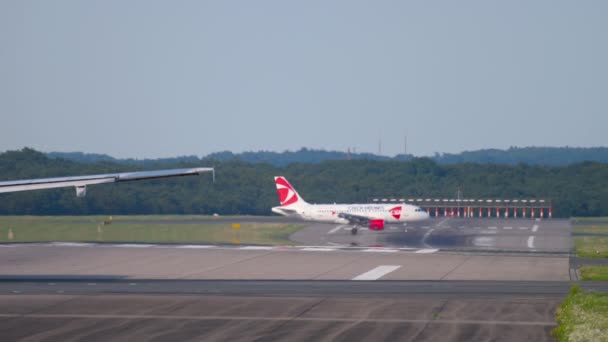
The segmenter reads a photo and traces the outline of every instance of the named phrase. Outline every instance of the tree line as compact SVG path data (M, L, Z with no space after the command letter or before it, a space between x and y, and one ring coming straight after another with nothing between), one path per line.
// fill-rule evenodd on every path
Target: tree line
M585 162L562 166L534 166L525 164L509 165L463 163L443 165L429 158L415 158L407 161L385 160L335 160L316 163L294 163L284 166L275 166L264 162L252 163L235 160L221 161L208 159L205 163L184 161L156 163L153 168L175 168L197 166L216 166L216 183L212 182L211 175L93 186L89 187L86 198L77 198L72 188L0 194L0 215L10 215L179 214L271 215L270 207L279 205L274 184L274 175L285 175L303 198L310 203L342 203L367 202L374 198L392 197L401 198L453 198L460 189L463 198L541 198L553 200L554 216L608 216L608 165L596 162ZM49 158L44 154L31 149L0 153L0 181L18 179L130 171L145 169L141 167L104 161L83 163L57 158Z
M275 166L284 167L293 163L320 163L333 160L367 160L390 161L407 161L416 158L411 154L402 154L392 157L366 153L359 153L340 151L330 151L301 148L300 150L279 152L267 151L250 151L239 153L234 153L227 151L213 153L200 158L196 156L183 156L171 158L153 159L119 159L103 154L93 154L78 152L51 152L46 155L52 158L65 159L83 163L109 162L144 167L174 163L190 163L216 161L226 162L233 161L240 161L250 163L268 163ZM506 150L494 149L485 149L454 154L446 153L437 153L429 158L440 164L454 164L469 163L515 165L522 163L532 165L560 166L587 161L593 161L608 163L608 148L602 147L585 148L565 147L512 147Z

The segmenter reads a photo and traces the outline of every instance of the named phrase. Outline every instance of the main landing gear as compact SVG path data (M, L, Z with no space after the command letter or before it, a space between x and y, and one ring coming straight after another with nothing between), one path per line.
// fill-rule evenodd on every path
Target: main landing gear
M357 235L358 231L357 227L353 227L351 230L351 235Z

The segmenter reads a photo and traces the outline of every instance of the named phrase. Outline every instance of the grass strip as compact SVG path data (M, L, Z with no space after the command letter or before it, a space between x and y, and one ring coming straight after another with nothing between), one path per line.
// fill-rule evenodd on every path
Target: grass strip
M69 242L130 242L153 243L199 243L222 244L257 244L290 245L294 243L288 239L290 235L302 227L295 224L273 223L243 223L236 229L231 222L196 222L196 216L164 216L139 216L135 219L130 216L114 217L110 224L108 217L102 216L64 216L50 217L26 216L0 217L0 243L64 241ZM234 222L239 222L237 217Z
M608 222L608 217L572 217L571 220L572 222L579 223L585 223L590 222L588 223L599 222Z
M575 233L583 233L601 235L607 235L608 237L608 225L602 225L599 224L595 225L574 226L572 230Z
M578 236L574 238L574 243L577 256L581 257L592 258L608 258L608 236Z
M553 337L558 341L587 341L608 342L608 294L583 291L578 285L574 285L571 289L567 297L557 310L556 318L558 325L552 332Z
M603 265L599 265L593 266L589 265L587 266L583 266L579 268L580 273L582 280L595 281L608 281L608 266Z

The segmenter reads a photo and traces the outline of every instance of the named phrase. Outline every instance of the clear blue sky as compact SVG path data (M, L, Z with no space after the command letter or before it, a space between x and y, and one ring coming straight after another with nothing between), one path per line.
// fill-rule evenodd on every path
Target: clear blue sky
M154 1L44 1L2 0L0 8L0 151L28 146L44 151L77 151L105 153L118 157L163 157L194 154L198 156L221 150L293 150L302 147L344 150L351 145L361 152L375 152L381 135L384 155L403 152L403 135L408 135L408 152L416 155L513 146L608 146L608 1L539 0L509 1Z

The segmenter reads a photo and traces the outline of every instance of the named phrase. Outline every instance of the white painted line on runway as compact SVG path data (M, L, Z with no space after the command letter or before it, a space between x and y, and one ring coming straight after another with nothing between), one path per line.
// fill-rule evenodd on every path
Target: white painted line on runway
M327 234L332 234L338 231L342 228L344 227L341 225L339 226L338 226L334 228L327 232Z
M480 227L474 227L474 229L483 229Z
M492 230L496 230L498 228L496 227L488 227L488 229Z
M511 227L503 227L503 229L507 230L511 230L513 228Z
M361 274L353 278L352 280L376 280L382 277L387 274L392 272L400 268L402 266L396 265L381 265L367 272Z
M437 252L440 249L421 249L417 251L414 253L423 254L428 254Z
M116 247L131 248L140 248L155 247L159 245L147 244L113 244L108 246L112 247Z
M532 232L537 232L537 231L539 227L538 225L533 225Z
M534 236L530 236L527 241L527 244L528 248L534 248Z
M424 229L428 229L431 227L427 226L423 226L420 228Z
M322 248L309 247L305 248L302 248L301 251L315 251L313 252L320 251L334 251L337 249L333 248Z
M65 246L84 247L93 246L94 244L89 243L85 243L67 242L51 242L50 245L55 246Z
M520 230L526 230L529 228L527 227L519 227Z
M240 247L237 249L244 250L271 250L274 248L271 246L243 246L245 247Z
M364 252L375 252L388 253L395 252L399 251L397 249L393 249L377 248L371 248L362 250Z
M347 245L331 242L327 242L327 244L334 246L344 247Z
M215 248L218 246L210 245L178 245L180 246L175 246L176 248L189 249L204 249Z
M462 229L466 228L464 227L466 226L460 226L457 228Z

